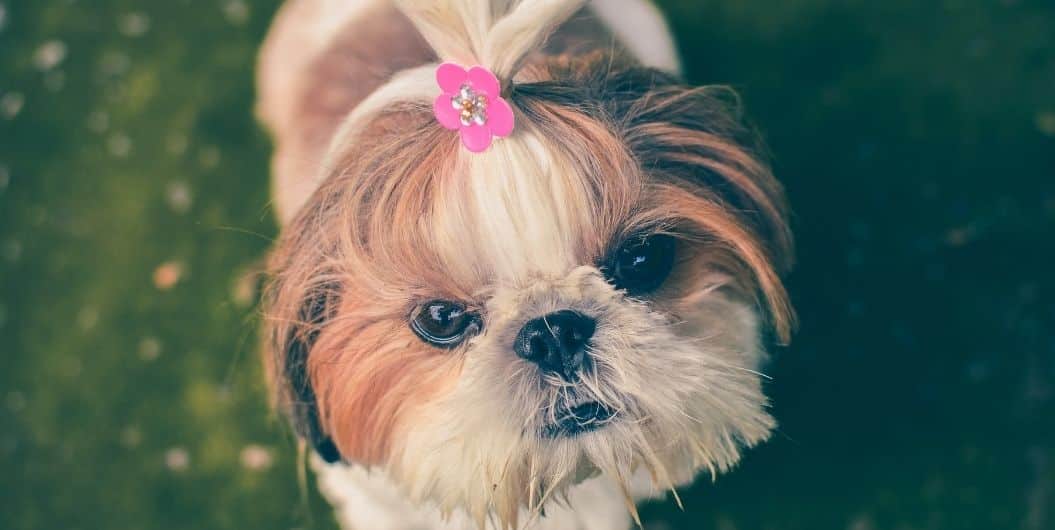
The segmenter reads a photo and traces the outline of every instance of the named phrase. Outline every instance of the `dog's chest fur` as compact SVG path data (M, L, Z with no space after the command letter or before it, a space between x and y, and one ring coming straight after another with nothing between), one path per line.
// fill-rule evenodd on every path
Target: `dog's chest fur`
M362 466L339 464L326 464L316 457L312 462L322 494L335 508L338 521L345 530L477 530L475 523L463 514L454 514L445 520L433 506L416 506L409 502L394 483L381 470L368 470ZM618 486L602 477L596 477L585 481L569 490L568 503L548 503L544 516L534 519L524 510L521 515L521 526L537 530L627 530L632 522L621 491ZM632 495L638 499L656 496L643 469L631 481ZM486 530L498 530L493 521L489 521Z

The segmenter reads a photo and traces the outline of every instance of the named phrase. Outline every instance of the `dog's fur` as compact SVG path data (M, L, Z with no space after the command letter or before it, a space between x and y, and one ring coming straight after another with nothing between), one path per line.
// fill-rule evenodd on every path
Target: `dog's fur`
M349 528L459 528L477 526L611 529L628 527L635 497L690 482L701 469L715 474L737 463L742 449L766 439L773 426L758 374L766 328L786 341L793 321L780 275L791 263L791 246L782 191L759 156L753 136L740 122L736 99L728 88L683 86L669 35L654 9L640 0L599 0L586 8L574 0L405 0L397 7L383 0L287 0L261 53L259 114L276 139L273 196L282 232L270 260L271 281L264 300L267 364L278 407L290 416L299 435L333 464L319 464L320 482ZM483 64L497 73L518 121L511 137L497 139L486 153L470 154L431 116L431 100L440 92L432 78L436 59ZM574 386L554 381L512 353L513 338L527 320L561 309L573 309L598 320L590 351L596 369ZM677 236L677 264L663 287L645 298L631 298L605 281L599 264L622 240L641 231ZM416 305L432 299L458 300L483 315L483 331L454 350L438 350L415 337L407 322ZM559 402L589 398L618 411L618 420L600 430L572 438L542 439L536 434Z

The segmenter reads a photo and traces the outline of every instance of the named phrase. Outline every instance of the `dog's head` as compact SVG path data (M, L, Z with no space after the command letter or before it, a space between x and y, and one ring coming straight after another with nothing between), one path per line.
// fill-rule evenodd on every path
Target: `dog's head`
M738 461L741 449L765 439L773 427L757 370L768 329L777 340L787 339L792 315L779 276L791 259L782 190L758 156L752 134L740 123L736 100L727 88L688 88L668 74L619 62L609 54L536 58L520 71L506 93L518 119L515 132L477 155L460 148L457 137L434 121L428 99L402 97L415 92L413 75L393 82L387 103L354 115L332 145L326 179L283 233L272 256L272 282L264 303L268 327L267 356L280 404L324 458L384 467L415 498L435 501L445 509L465 509L481 518L486 511L512 522L522 507L536 508L568 486L599 472L624 485L634 469L646 468L660 489L686 482L702 469L716 474Z

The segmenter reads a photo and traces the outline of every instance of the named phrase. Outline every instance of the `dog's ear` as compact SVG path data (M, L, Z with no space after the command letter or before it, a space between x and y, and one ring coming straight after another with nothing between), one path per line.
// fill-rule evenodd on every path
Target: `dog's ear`
M610 119L622 125L622 133L631 151L656 182L670 191L672 187L692 194L691 200L682 200L681 216L698 231L723 242L723 247L736 250L731 256L754 280L779 342L787 343L796 319L779 276L789 270L794 259L793 244L784 189L771 173L759 134L743 120L739 96L729 87L689 87L674 76L646 68L630 68L622 71L603 70L602 90L598 96Z
M308 358L321 330L329 318L335 303L333 290L324 288L312 290L301 305L295 322L288 326L280 326L286 330L276 342L273 360L280 372L273 378L276 384L286 386L278 389L280 407L285 411L296 433L314 448L321 458L329 464L343 459L332 440L322 429L316 398L308 369Z

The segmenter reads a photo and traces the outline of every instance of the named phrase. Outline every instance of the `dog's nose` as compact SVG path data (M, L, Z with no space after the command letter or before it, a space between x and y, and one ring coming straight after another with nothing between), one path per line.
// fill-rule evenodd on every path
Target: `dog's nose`
M530 321L521 329L515 340L514 349L519 357L535 363L544 371L557 374L567 381L575 381L580 370L587 361L586 348L597 326L594 319L577 312L569 310L561 310Z

